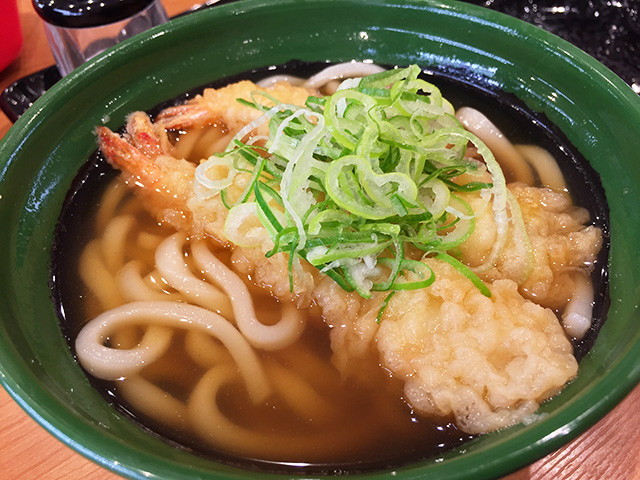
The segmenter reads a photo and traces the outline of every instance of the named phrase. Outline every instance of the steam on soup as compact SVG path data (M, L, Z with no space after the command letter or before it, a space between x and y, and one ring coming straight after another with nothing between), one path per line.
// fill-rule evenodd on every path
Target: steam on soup
M269 77L256 84L246 80L207 90L183 103L160 110L152 121L146 113L132 112L121 135L101 126L97 130L102 156L121 173L115 181L104 166L90 168L63 213L56 251L82 250L77 261L55 278L72 278L75 267L84 287L79 291L55 284L78 360L109 398L147 427L180 444L231 462L271 463L271 469L306 468L323 472L382 468L440 454L477 435L513 425L534 415L540 404L557 393L578 374L578 359L592 342L602 317L604 288L595 267L603 263L603 197L590 195L592 212L574 204L567 185L584 184L587 167L568 169L540 145L513 143L478 108L453 106L416 66L387 70L355 63L330 67L307 80L289 76ZM72 214L84 201L98 205L81 223ZM516 138L532 125L510 119ZM92 178L107 186L97 195ZM64 220L73 218L77 231Z

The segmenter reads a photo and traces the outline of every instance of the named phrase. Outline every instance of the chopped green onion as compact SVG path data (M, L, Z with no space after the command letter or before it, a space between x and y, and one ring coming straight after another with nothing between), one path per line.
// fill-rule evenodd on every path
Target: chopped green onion
M239 103L261 110L265 114L239 131L224 153L198 167L197 189L212 194L220 192L223 202L232 212L228 230L256 215L274 244L267 256L282 252L289 254L289 278L293 289L293 264L297 257L304 259L332 278L343 288L369 299L374 291L389 291L378 315L379 320L394 291L424 288L432 284L436 276L427 263L409 258L409 252L419 252L451 264L488 297L491 293L475 273L494 264L506 240L508 197L504 176L489 149L455 119L453 108L436 87L420 77L420 67L412 65L403 69L394 69L343 83L333 96L321 97L309 96L304 106L282 104L267 94L257 93ZM487 264L472 270L448 253L467 239L475 229L475 212L455 193L484 190L491 194L498 235ZM243 138L265 122L269 124L270 135L264 147L241 143ZM227 189L237 171L249 177L241 193L233 202ZM205 176L211 167L225 164L230 173L213 180ZM469 143L475 146L485 164L466 156ZM458 176L480 178L461 183ZM479 177L488 173L492 182Z
M457 270L473 283L473 284L483 295L487 297L491 297L491 293L489 289L479 277L474 273L473 273L469 267L453 257L447 254L443 253L438 253L435 258L446 262L453 266Z
M382 302L376 318L376 322L379 323L381 322L383 314L387 307L391 299L396 292L397 291L391 291L385 298Z

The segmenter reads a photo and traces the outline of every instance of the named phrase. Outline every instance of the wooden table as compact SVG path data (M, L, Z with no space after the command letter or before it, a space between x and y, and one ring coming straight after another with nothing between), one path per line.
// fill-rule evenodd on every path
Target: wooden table
M640 479L640 387L638 387L613 411L593 427L568 445L526 468L508 476L505 480L627 480ZM120 478L87 460L61 443L40 427L0 387L0 480L99 480L107 480ZM48 46L41 21L32 8L30 0L18 0L24 39L24 47L18 59L0 74L0 91L19 78L54 64L53 59ZM194 4L194 0L163 0L170 16L186 10ZM0 138L4 136L11 126L10 121L0 112Z

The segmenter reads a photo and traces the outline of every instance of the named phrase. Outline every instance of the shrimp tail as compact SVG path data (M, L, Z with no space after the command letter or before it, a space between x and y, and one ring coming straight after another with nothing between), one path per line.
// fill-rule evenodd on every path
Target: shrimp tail
M203 105L193 103L171 107L162 111L156 118L156 125L162 126L165 130L175 130L192 128L197 127L201 127L208 124L217 123L212 117L210 111Z
M131 144L108 128L100 126L96 128L96 133L98 140L99 147L108 162L114 167L132 176L145 184L154 183L160 180L162 172L153 162L151 158L141 152L141 150Z
M155 128L148 115L143 112L134 112L127 117L127 132L133 146L140 150L140 152L152 159L162 154L168 150L169 145L165 130L162 128Z

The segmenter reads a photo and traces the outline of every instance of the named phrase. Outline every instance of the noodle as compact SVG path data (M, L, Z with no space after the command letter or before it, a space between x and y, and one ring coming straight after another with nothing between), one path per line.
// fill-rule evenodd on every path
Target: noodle
M105 264L105 261L101 255L102 250L99 241L94 240L85 248L81 255L80 264L80 276L89 289L105 310L112 308L122 303L122 297L116 281L114 277Z
M320 391L327 392L331 392L336 389L336 385L340 385L338 372L332 366L322 359L315 353L303 348L297 343L280 352L278 357L281 362L301 377L309 379L313 379L314 384Z
M153 383L146 380L141 375L132 375L122 380L119 384L118 389L126 400L142 413L155 420L166 424L171 428L180 431L187 429L187 405L160 388Z
M158 247L155 254L157 268L169 285L182 293L192 302L202 307L213 311L217 311L226 318L230 318L232 314L230 299L214 286L195 277L186 264L182 251L184 240L182 234L174 234L162 242Z
M258 402L267 397L271 388L256 355L244 338L227 320L215 313L194 305L174 302L133 302L103 313L88 323L82 330L76 340L76 348L80 362L95 376L106 379L112 379L137 372L147 364L158 358L167 348L171 335L171 330L164 328L149 328L139 346L129 350L120 350L104 346L103 343L110 332L127 325L145 324L167 326L177 328L193 328L218 338L225 346L238 366L248 392L253 401Z
M258 82L257 85L266 88L274 85L279 82L286 82L292 85L313 89L324 89L324 94L334 94L340 83L336 81L353 78L357 78L385 71L381 67L372 63L356 62L348 62L334 65L325 68L320 72L305 80L301 78L289 75L275 75L267 77Z
M272 380L274 387L290 408L300 417L304 419L314 420L330 418L335 414L331 404L326 400L302 377L290 369L273 362L267 365L267 369Z
M190 329L185 336L185 348L190 358L200 366L204 368L208 369L218 364L228 362L231 358L228 352L223 345L216 341L210 336Z
M300 336L304 328L304 317L293 304L284 304L281 320L277 324L267 326L260 323L256 316L251 296L246 286L238 276L220 262L207 248L203 242L198 242L193 245L192 250L194 258L209 279L219 284L231 299L235 320L241 332L253 346L268 350L278 350L294 343Z
M161 290L155 289L149 286L142 277L140 272L142 268L141 262L134 260L123 266L118 276L119 287L122 292L124 297L129 301L136 301L140 300L153 301L175 300L178 301L183 300L183 296L176 293L168 293Z
M562 316L562 322L564 327L568 334L577 339L582 339L591 326L591 320L593 315L594 295L593 289L589 277L577 271L573 276L573 279L576 284L574 294L569 301Z
M102 296L105 311L84 326L75 342L78 361L95 377L117 381L118 392L137 412L178 432L196 431L199 438L212 446L241 454L280 458L295 456L309 460L325 458L329 451L342 450L345 454L366 443L364 426L372 422L380 408L394 414L388 403L373 404L366 414L346 420L343 413L337 413L331 399L340 393L341 380L337 371L310 351L300 346L299 339L305 327L305 317L291 304L283 303L281 316L275 323L264 324L257 319L251 293L238 275L216 257L204 240L187 241L182 234L172 234L165 238L144 230L130 231L131 216L114 215L113 220L103 226L103 236L90 243L81 259L81 271L99 271L107 275L113 292L105 296L104 284L96 283L92 293ZM240 380L251 401L258 405L268 399L281 410L291 412L305 428L298 433L280 434L256 431L239 424L222 411L220 390ZM193 362L206 371L192 388L189 397L183 400L162 386L169 380L149 378L145 371L167 353L174 342L176 329L184 330L184 351ZM147 267L138 260L131 260L98 247L110 239L118 251L130 236L144 250L156 251L148 258L160 258L156 265L162 277L151 282L141 274ZM210 310L183 302L190 300L211 306L214 302L201 299L212 291L229 304L228 320ZM273 350L276 356L259 360L250 343L256 348ZM208 282L198 279L191 270L200 272ZM316 431L319 426L325 426L331 433ZM188 246L189 265L182 252ZM105 267L106 257L112 258L110 268ZM231 324L236 320L241 333Z
M96 213L96 217L95 224L98 231L103 231L115 215L118 206L127 195L128 193L126 186L119 182L112 182L109 186L105 193L103 195L100 203L100 207Z
M84 327L76 339L76 348L79 360L92 375L105 380L114 380L138 372L147 364L155 361L165 352L169 345L173 333L171 329L159 327L149 327L146 331L142 340L136 348L126 349L111 348L104 345L109 333L119 326L131 325L136 315L141 316L165 313L158 309L145 312L136 309L136 304L129 305L112 309L91 321Z
M530 167L527 162L513 145L491 121L483 114L477 110L469 107L462 107L456 113L456 118L470 131L478 136L489 148L494 154L501 165L510 181L519 181L531 185L535 182Z
M125 253L127 246L126 238L132 227L134 220L131 215L125 215L114 218L107 226L104 231L101 244L103 257L107 268L112 272L116 272L121 269L124 263Z
M567 186L562 173L555 159L545 150L540 147L533 145L517 145L516 149L529 163L534 169L542 185L546 186L556 191L567 191Z
M188 413L192 424L202 439L215 446L246 456L262 458L280 458L284 451L290 457L297 458L303 455L306 462L322 455L327 450L339 449L345 452L356 448L358 441L362 441L362 427L373 418L363 417L350 424L342 424L331 422L332 432L327 435L318 435L310 431L303 434L275 435L270 432L248 428L235 422L224 414L219 407L217 400L224 386L234 382L235 374L230 366L222 365L211 369L203 376L194 389L188 403ZM299 391L286 393L291 402L300 403L307 399L306 396L299 397Z
M164 240L164 237L160 235L156 235L145 231L139 231L137 237L137 246L142 249L149 250L155 250L160 243Z

